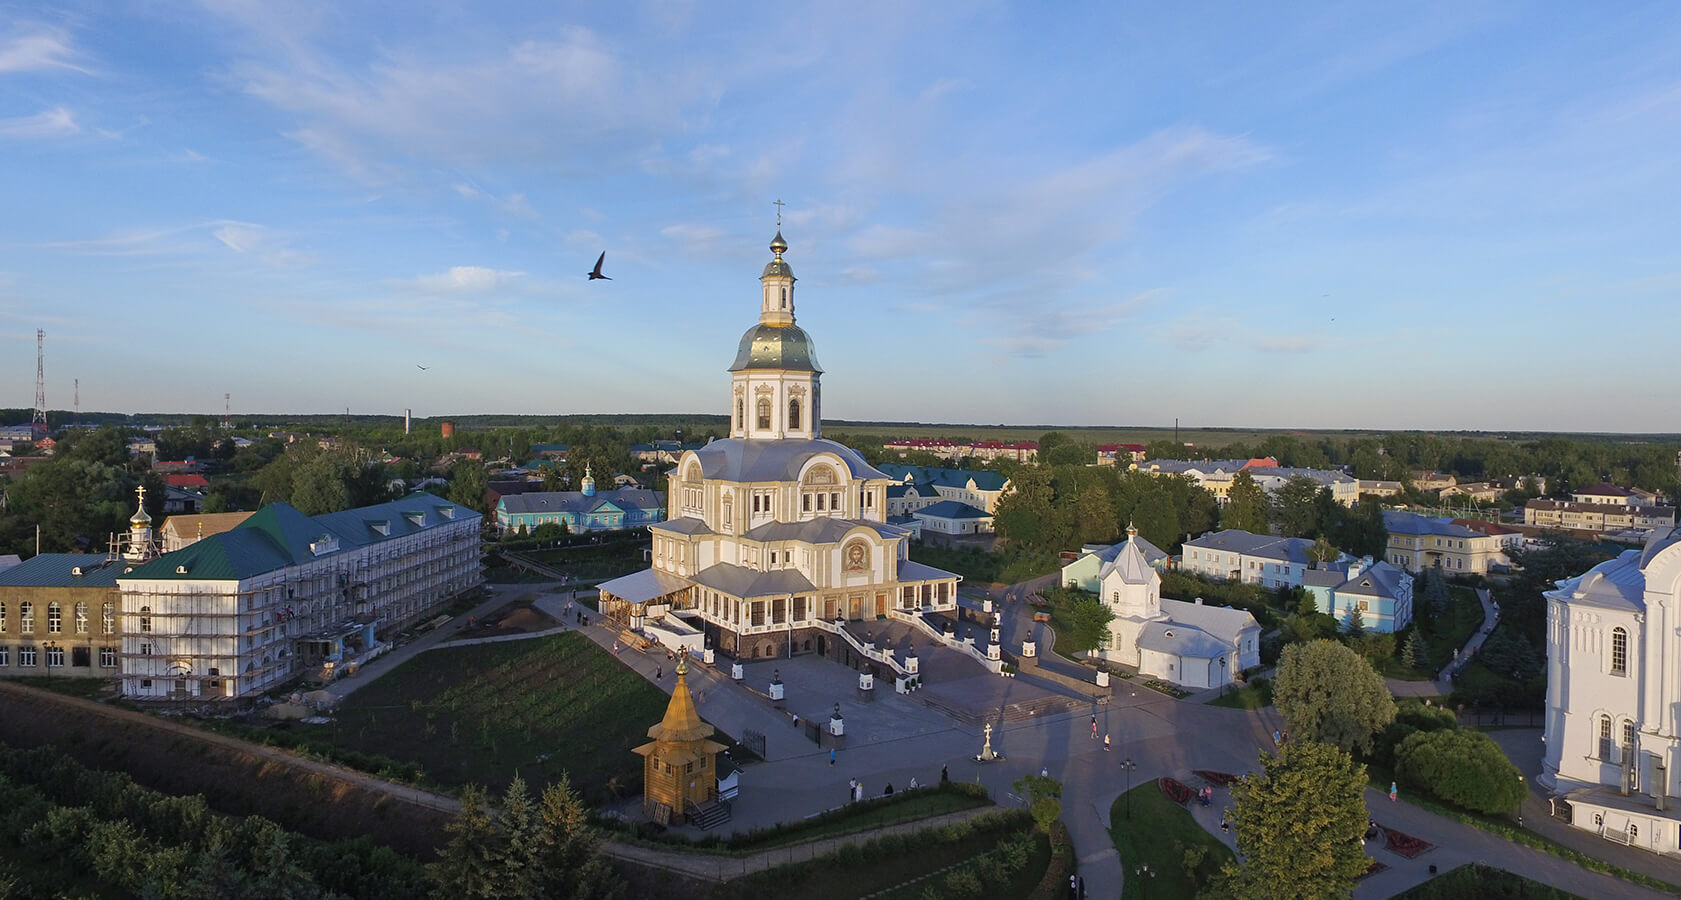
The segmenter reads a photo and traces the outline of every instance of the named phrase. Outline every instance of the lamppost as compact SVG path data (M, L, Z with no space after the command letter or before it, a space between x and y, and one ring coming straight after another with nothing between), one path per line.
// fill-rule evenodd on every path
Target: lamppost
M1126 817L1130 822L1130 795L1132 787L1132 772L1136 768L1136 764L1129 756L1120 765L1127 775L1127 792Z
M1139 866L1134 870L1134 874L1140 878L1139 884L1141 897L1147 900L1148 892L1148 885L1152 879L1156 876L1156 871L1152 869L1150 865L1146 863Z

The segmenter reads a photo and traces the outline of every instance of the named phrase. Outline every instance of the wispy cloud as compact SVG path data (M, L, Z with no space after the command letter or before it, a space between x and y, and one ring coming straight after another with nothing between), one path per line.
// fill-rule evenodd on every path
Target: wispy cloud
M476 295L505 290L519 282L527 273L516 271L509 271L477 266L455 266L441 273L417 276L409 279L397 279L390 282L393 286L411 288L427 294L442 295Z
M69 136L80 132L81 128L72 112L64 106L57 106L31 116L0 119L0 139L30 140Z
M464 199L486 203L508 215L524 219L536 220L538 215L523 193L512 193L499 197L468 183L455 183L451 187L456 194Z
M238 253L251 256L271 265L282 266L306 265L315 262L314 257L291 248L286 239L264 226L237 222L230 222L221 225L212 232L215 239L228 248Z
M62 69L91 74L75 62L80 57L64 30L42 26L20 26L14 34L0 38L0 73Z

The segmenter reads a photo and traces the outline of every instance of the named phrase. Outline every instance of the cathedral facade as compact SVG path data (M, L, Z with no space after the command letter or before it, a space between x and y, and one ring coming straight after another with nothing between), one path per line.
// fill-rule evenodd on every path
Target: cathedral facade
M706 645L741 659L772 658L805 652L823 652L843 621L918 616L925 612L956 610L958 575L909 560L910 530L887 521L889 476L868 464L855 450L821 437L821 374L811 337L795 323L794 274L782 255L788 248L779 231L769 247L774 256L762 273L760 319L742 336L730 374L731 436L682 453L668 476L666 521L652 524L652 567L601 585L601 611L627 629L658 621L664 628L699 632Z
M1547 592L1547 693L1541 785L1569 800L1571 825L1627 845L1671 855L1681 850L1681 723L1681 530L1660 527L1642 549L1630 549Z

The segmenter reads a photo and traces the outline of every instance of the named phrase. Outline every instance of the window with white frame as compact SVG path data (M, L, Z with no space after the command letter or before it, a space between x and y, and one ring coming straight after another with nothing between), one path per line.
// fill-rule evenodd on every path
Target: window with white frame
M48 646L46 649L46 663L49 668L62 668L65 664L65 655L62 647L54 646Z
M118 665L115 647L100 647L99 659L99 663L102 668L114 668Z
M150 633L152 629L151 607L147 606L142 606L140 610L139 629L141 633Z
M20 616L20 631L24 633L31 633L34 629L34 617L33 604L28 601L20 602L19 608Z
M115 608L113 602L107 601L102 606L102 633L108 635L115 634Z
M1610 663L1611 673L1617 675L1627 675L1627 663L1628 641L1626 630L1620 627L1612 629L1611 638L1611 652Z
M76 603L74 609L76 634L87 634L89 629L88 612L88 606L85 601Z
M62 610L61 605L55 601L48 604L48 634L58 634L62 633Z
M24 645L19 647L18 654L18 663L19 667L35 667L37 664L37 649L32 645Z
M0 645L0 667L5 667L10 665L10 647L5 645Z

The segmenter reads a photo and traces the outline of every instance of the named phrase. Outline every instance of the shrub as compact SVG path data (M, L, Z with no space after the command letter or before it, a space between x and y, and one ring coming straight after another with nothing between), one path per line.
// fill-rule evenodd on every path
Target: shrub
M1491 814L1511 813L1517 809L1527 790L1520 773L1494 741L1483 733L1470 730L1441 730L1411 734L1395 750L1397 779L1469 811Z

